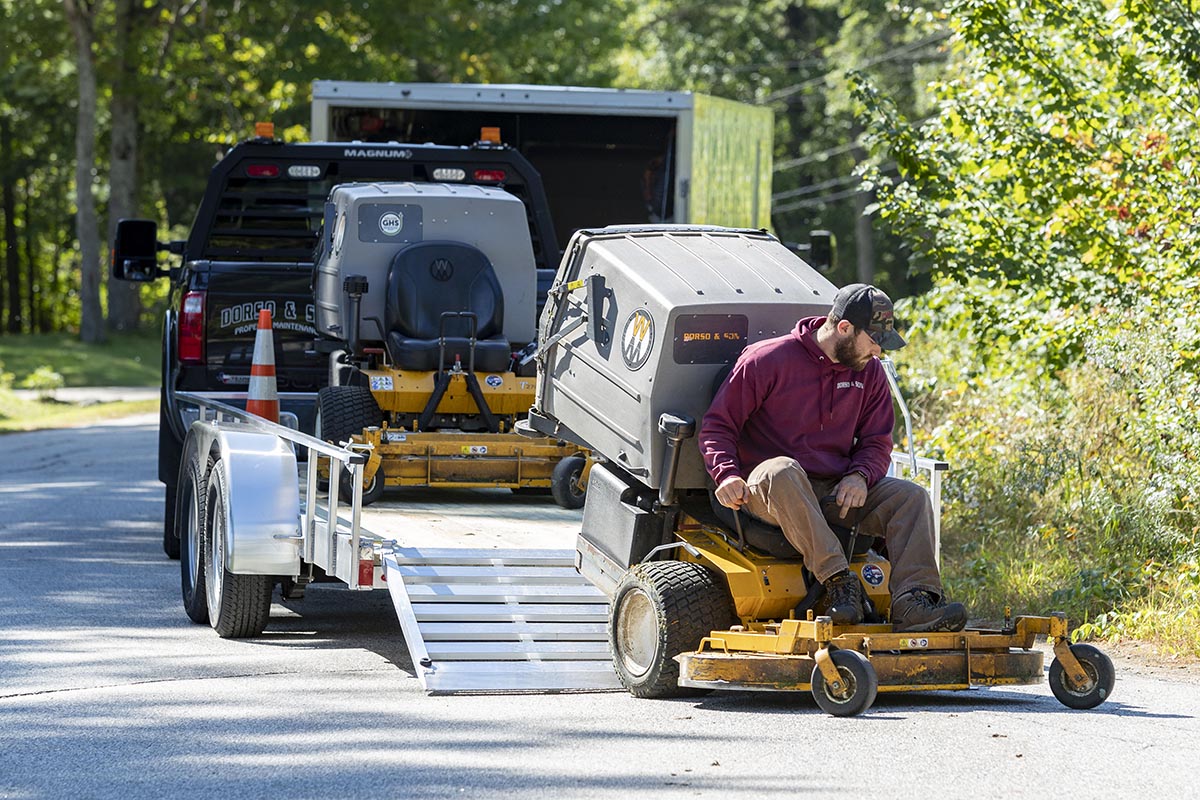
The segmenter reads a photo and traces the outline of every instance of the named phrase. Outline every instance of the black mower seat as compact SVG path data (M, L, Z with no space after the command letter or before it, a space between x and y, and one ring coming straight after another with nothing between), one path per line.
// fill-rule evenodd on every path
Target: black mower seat
M429 371L452 366L458 358L466 370L471 362L471 334L475 335L474 370L485 372L501 372L510 368L512 347L501 331L504 313L503 294L494 270L486 256L477 248L457 242L429 241L410 245L395 255L389 268L385 326L388 330L388 350L399 369ZM439 353L443 352L442 336L444 340L444 356L439 364ZM445 317L446 312L467 315Z
M737 541L737 530L734 518L735 512L740 518L742 531L747 545L754 549L780 559L801 559L801 556L784 536L781 528L769 524L744 511L736 512L720 504L716 499L715 493L711 491L703 495L690 496L683 504L684 510L702 523L719 526L729 535L731 541ZM844 550L850 545L850 529L831 517L836 511L836 506L826 508L826 516L832 530L838 537ZM874 542L874 538L860 535L855 538L854 555L864 555Z

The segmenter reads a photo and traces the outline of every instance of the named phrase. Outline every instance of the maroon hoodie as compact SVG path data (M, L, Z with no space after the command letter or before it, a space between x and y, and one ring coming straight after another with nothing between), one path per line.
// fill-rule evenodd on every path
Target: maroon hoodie
M802 318L790 334L748 345L719 389L702 423L698 441L708 473L718 486L730 476L746 477L757 464L776 456L794 457L812 478L834 479L855 471L863 472L870 487L886 474L890 464L894 415L890 393L881 363L873 358L860 373L833 361L817 346L816 333L826 317Z

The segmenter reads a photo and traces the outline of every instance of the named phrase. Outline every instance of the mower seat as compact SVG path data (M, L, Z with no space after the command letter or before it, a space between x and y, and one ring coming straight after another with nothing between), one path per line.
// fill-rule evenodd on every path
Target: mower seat
M736 538L737 530L734 518L735 514L740 518L742 532L748 545L778 558L789 559L798 559L802 557L785 537L780 527L771 525L747 512L735 511L720 504L714 492L709 492L710 506L713 513L725 529ZM823 502L822 507L827 523L839 540L844 551L849 549L853 537L853 551L848 557L865 555L874 543L873 537L863 536L853 536L853 526L858 521L848 517L845 521L838 517L838 507L835 503ZM851 517L857 516L851 511Z
M412 244L396 254L389 266L385 324L388 331L388 350L397 367L404 370L431 371L450 367L460 358L464 369L471 364L471 337L474 333L474 370L485 372L503 372L509 368L512 358L512 347L501 331L503 316L503 293L495 272L487 257L475 247L457 242L429 241ZM460 316L442 316L447 313L466 315Z

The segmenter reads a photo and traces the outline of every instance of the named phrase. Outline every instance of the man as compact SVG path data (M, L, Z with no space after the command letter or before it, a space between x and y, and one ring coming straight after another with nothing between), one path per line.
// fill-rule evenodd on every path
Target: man
M720 503L735 510L744 506L752 515L779 528L825 588L833 622L845 625L863 622L864 602L858 576L849 570L844 549L823 515L819 498L833 495L843 519L851 509L861 509L858 531L865 536L885 538L891 564L892 621L895 631L960 631L967 620L962 603L946 603L934 554L933 510L927 491L912 482L884 476L890 465L894 419L892 401L879 355L907 344L894 327L893 306L886 294L872 286L854 283L837 292L829 316L801 319L790 334L752 344L745 348L702 421L699 443Z

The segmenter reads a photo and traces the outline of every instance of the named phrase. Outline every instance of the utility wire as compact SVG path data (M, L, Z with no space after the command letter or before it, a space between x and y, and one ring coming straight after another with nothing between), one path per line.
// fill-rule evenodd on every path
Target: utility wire
M863 69L894 60L900 57L932 45L939 44L947 39L952 35L950 31L942 31L913 42L908 43L862 62L857 68ZM775 102L792 96L814 86L820 85L831 75L841 68L834 68L818 76L773 92L765 97L759 104Z

